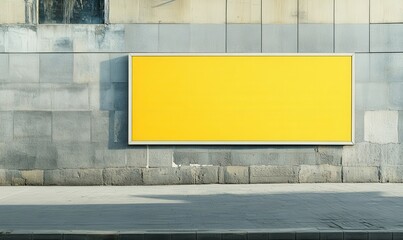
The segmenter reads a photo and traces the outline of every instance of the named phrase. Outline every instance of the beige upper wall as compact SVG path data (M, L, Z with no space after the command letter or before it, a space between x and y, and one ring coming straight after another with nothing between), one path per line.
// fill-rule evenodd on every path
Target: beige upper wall
M261 23L261 0L227 0L227 22L230 23Z
M370 0L370 19L371 23L403 23L403 0Z
M25 23L25 1L23 0L0 0L0 24L12 24Z
M264 24L297 24L297 14L298 10L297 7L298 5L297 0L262 0L262 12L263 14L262 19Z
M225 0L177 0L173 1L167 0L110 0L110 10L109 19L110 23L225 23Z
M224 0L115 0L110 0L110 23L215 23L220 24L226 22L226 14L228 23L260 23L261 19L264 24L295 24L297 21L297 0L228 0L228 3ZM369 18L371 23L403 23L403 0L335 0L335 17L336 23L368 23ZM333 0L299 0L299 23L332 23L333 19ZM0 24L16 24L25 23L25 0L0 0ZM369 9L372 9L369 16Z
M299 0L299 23L333 23L333 4L334 6L333 0Z
M369 23L369 0L336 0L335 3L335 22L340 24L355 23Z

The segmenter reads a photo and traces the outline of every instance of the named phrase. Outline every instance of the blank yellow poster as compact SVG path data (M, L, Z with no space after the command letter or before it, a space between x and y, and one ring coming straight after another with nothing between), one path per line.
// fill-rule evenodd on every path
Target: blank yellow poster
M353 102L352 55L292 55L280 56L254 55L148 55L130 55L129 100L129 144L351 144L353 140Z

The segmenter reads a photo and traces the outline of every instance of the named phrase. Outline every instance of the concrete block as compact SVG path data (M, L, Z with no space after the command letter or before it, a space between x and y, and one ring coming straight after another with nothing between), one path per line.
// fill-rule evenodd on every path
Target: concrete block
M128 132L128 115L127 111L115 111L113 115L113 126L112 124L109 126L113 127L113 131L112 138L113 136L112 140L110 135L110 142L119 143L123 143L127 146ZM111 130L110 133L111 135Z
M126 54L112 54L110 55L111 75L111 81L114 82L122 82L127 83L128 81L128 55Z
M22 171L14 170L8 170L6 173L6 181L12 185L15 186L22 186L26 185L26 182L24 178L22 177L21 172Z
M297 53L297 24L264 24L262 27L262 52L275 53Z
M299 3L299 23L322 23L324 24L333 23L333 0L300 0Z
M127 111L128 93L127 89L128 85L127 83L105 83L100 85L94 85L90 86L91 96L91 108L95 109L104 110L120 110Z
M384 144L360 143L353 146L345 146L343 154L343 166L366 166L399 165L403 165L403 160L399 157L402 153L402 149L399 144Z
M145 0L117 0L110 3L110 23L214 23L221 24L225 22L225 10L226 4L225 0L181 0L170 2L166 4Z
M343 182L348 183L364 183L379 182L379 168L377 167L366 166L354 167L350 167L344 166L343 169Z
M356 110L355 113L355 137L354 142L357 143L364 142L364 117L365 113L364 111Z
M403 141L403 111L399 111L399 115L398 130L399 134L398 138L400 143L402 143Z
M90 54L86 53L84 54L74 54L74 66L73 81L77 83L101 82L110 82L111 73L110 70L110 63L109 54L105 54L101 53L97 54Z
M215 52L225 52L226 39L225 36L226 33L225 28L225 24L190 24L190 52L206 52L210 53Z
M13 139L13 112L8 112L0 111L0 142L12 141L11 140Z
M156 2L152 1L140 0L118 0L111 2L110 11L109 17L110 23L181 23L190 21L190 11L191 1L186 0L174 1L167 4L163 4Z
M314 53L333 53L333 24L300 24L299 27L299 52Z
M173 154L173 160L175 164L180 166L199 165L206 165L211 164L209 161L209 155L208 151L187 151L175 150Z
M228 0L227 3L227 23L261 23L261 0L248 0L244 1L234 0Z
M149 163L149 167L172 167L173 163L173 148L169 146L149 146L149 151L148 155L149 159L148 161Z
M39 54L9 54L9 81L14 83L21 82L39 82Z
M370 70L371 72L370 63L370 54L366 53L356 53L354 57L355 69L354 68L355 76L355 81L358 82L366 82L370 81Z
M316 150L317 152L316 156L317 156L316 164L325 164L332 165L336 166L341 165L342 159L343 147L339 146L318 146ZM303 162L305 161L301 161L301 165L302 164L308 165Z
M250 183L297 183L298 179L299 171L300 171L299 166L250 166Z
M370 52L403 52L403 41L400 40L403 38L403 24L370 24Z
M218 180L219 184L224 184L225 182L225 167L219 167L218 172Z
M19 111L14 113L14 139L19 140L38 140L51 141L51 116L52 116L51 112L35 111Z
M77 24L73 26L73 39L74 43L73 48L74 52L120 52L125 51L125 40L124 25L117 24L105 25L95 25L85 24L81 25Z
M297 0L262 0L262 24L297 24L298 7Z
M122 167L126 167L126 151L123 149L106 149L100 148L102 149L96 149L95 151L95 155L94 166L97 168L111 168Z
M57 83L69 83L73 81L73 71L74 59L73 54L41 54L39 58L40 58L40 82Z
M62 112L53 112L52 127L52 141L57 142L90 142L91 138L91 113L87 111L64 111Z
M133 52L157 52L158 50L159 28L159 24L126 24L125 27L125 33L126 51Z
M403 54L399 53L374 53L370 55L370 67L369 65L370 73L370 80L376 82L401 82L403 79L403 70L401 67L403 63Z
M83 143L76 142L72 143L62 143L56 146L57 150L57 168L62 169L88 168L94 167L95 163L95 147L89 143Z
M218 177L219 171L219 167L213 166L205 166L199 167L195 166L197 167L192 167L191 169L195 185L196 184L215 184L219 183L219 175Z
M61 85L57 87L53 88L52 99L52 109L57 110L88 110L89 108L88 86L83 84L76 84L74 85Z
M253 148L247 147L249 148L241 148L237 150L233 150L231 153L231 165L239 165L243 166L258 165L290 165L311 164L313 165L321 162L320 157L316 151L314 147L290 147L286 148L276 147Z
M36 185L38 186L43 185L44 177L44 171L42 170L27 170L25 171L21 171L21 175L24 180L25 178L25 184L28 185Z
M369 52L369 28L368 24L335 24L335 52L344 53L365 52Z
M129 167L147 167L147 150L145 146L130 146L126 151L127 160L127 164L125 164Z
M386 144L387 143L398 143L398 111L366 111L364 119L364 130L365 128L364 135L365 141L368 141L374 143Z
M343 146L343 154L342 158L343 162L342 161L343 166L380 166L382 162L382 150L381 146L377 144L365 143L358 143L353 146Z
M222 24L226 23L226 0L191 0L191 15L190 15L192 23L203 24Z
M392 109L403 110L403 98L402 94L403 90L403 81L401 82L396 82L390 83L389 88L389 94L391 107Z
M273 159L275 162L274 156L272 159L269 155L268 151L260 150L255 150L257 149L248 151L238 150L233 150L231 153L231 163L230 165L240 166L259 165L266 165L273 164Z
M54 147L51 143L41 142L27 142L20 141L16 142L12 142L4 143L4 145L0 145L0 168L9 169L49 169L57 167L56 162L57 156L56 151Z
M227 24L227 52L233 52L238 53L247 52L252 53L261 52L261 24Z
M190 24L164 24L159 26L159 30L158 51L161 52L190 52Z
M0 26L0 52L5 52L5 34L6 36L5 32L7 31L7 27L4 27Z
M0 2L0 24L18 24L25 23L25 1L23 0L4 0Z
M212 150L210 151L209 152L209 164L214 165L223 166L227 166L232 165L231 153L229 150L217 151Z
M302 183L329 183L327 182L336 183L340 183L342 179L341 178L341 172L342 167L340 166L324 165L302 165L300 166L299 177L299 182Z
M34 147L35 153L35 157L34 168L37 169L43 170L44 169L56 169L57 167L57 161L59 156L58 153L57 147L52 143L47 143L45 144L41 142L42 143L35 144Z
M11 88L5 88L3 84L2 88L0 88L0 110L14 110L14 94L15 90Z
M104 184L107 185L143 185L141 169L119 168L107 168L103 170Z
M0 74L1 72L0 78L0 82L4 82L9 81L9 54L0 54ZM1 32L0 34L0 38L1 38ZM1 40L0 39L0 44L1 44ZM1 53L1 49L0 50ZM1 48L1 46L0 47Z
M403 17L401 13L403 12L403 4L401 1L397 0L370 0L371 7L370 9L371 23L399 23L403 22Z
M4 169L0 169L0 186L8 185L8 183L6 177L6 170Z
M355 85L355 104L356 110L378 110L387 109L389 104L389 95L388 97L389 91L388 84L380 82L363 83L357 82Z
M51 24L38 24L37 27L37 38L38 36L37 44L37 48L39 52L73 52L74 38L73 40L74 25L66 24L59 24L55 25Z
M194 179L191 171L191 167L186 167L174 168L168 167L170 168L147 168L143 169L143 180L145 185L161 185L182 184L194 184Z
M9 25L5 34L5 45L4 43L5 52L37 52L37 39L36 26L28 25Z
M44 170L44 185L61 185L75 186L98 185L103 185L103 178L102 169L59 169L55 170Z
M381 178L381 182L386 183L403 183L403 166L401 165L397 165L395 166L382 166L380 169Z
M13 93L10 99L11 102L7 109L14 110L50 110L52 105L51 96L52 98L52 86L45 84L26 83L20 84L12 84L8 85L10 89Z
M360 24L364 23L368 24L369 22L369 0L356 0L352 1L348 0L336 0L335 3L335 23L338 24Z
M249 167L243 166L228 166L224 168L224 183L229 184L246 184L250 183L249 178Z
M107 111L91 111L91 142L108 142L109 140L110 117L110 113Z

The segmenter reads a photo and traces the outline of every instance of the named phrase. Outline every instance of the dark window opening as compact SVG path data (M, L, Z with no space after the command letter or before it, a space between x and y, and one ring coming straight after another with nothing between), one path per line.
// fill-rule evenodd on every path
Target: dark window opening
M104 4L105 0L39 0L39 23L42 24L104 24L104 11L105 7Z

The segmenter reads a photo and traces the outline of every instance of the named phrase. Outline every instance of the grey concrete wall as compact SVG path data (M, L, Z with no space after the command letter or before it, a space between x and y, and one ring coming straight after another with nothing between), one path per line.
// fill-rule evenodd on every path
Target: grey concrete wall
M7 1L0 1L0 91L0 185L103 185L162 184L323 182L403 182L403 19L401 12L403 0L249 0L180 0L155 8L144 0L110 0L108 25L46 25L31 23L4 13L8 10L24 7L23 1ZM131 52L220 52L315 53L356 52L355 146L127 146L127 55Z

